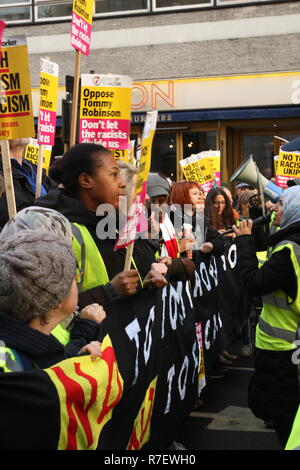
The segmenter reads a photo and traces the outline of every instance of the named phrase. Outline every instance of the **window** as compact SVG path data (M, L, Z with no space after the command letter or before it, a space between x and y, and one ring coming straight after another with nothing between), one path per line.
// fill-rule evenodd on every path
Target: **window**
M162 175L176 179L176 132L169 132L167 133L163 132L155 133L152 148L151 171L161 173Z
M32 0L4 0L1 4L0 15L0 19L8 23L13 22L11 21L18 23L32 20L32 10L30 5Z
M67 18L71 18L72 14L72 8L73 2L71 1L62 2L61 0L59 4L56 2L47 2L44 0L36 0L35 3L37 4L41 3L45 3L45 5L39 5L35 7L35 14L37 21L42 20L47 21L56 19Z
M244 135L242 143L243 149L243 156L245 160L251 155L253 156L253 159L257 164L260 171L265 177L269 179L273 176L274 170L273 158L274 154L274 142L273 135L269 134L262 134L258 135Z
M153 7L154 11L161 10L180 9L195 8L203 6L213 5L213 0L182 0L178 1L170 0L153 0Z
M183 132L183 158L187 158L193 154L196 154L202 151L212 150L216 150L216 133L215 129L210 131L185 132Z
M145 11L145 12L150 10L149 0L95 0L95 13L100 15L101 14L115 13L126 12L140 12Z

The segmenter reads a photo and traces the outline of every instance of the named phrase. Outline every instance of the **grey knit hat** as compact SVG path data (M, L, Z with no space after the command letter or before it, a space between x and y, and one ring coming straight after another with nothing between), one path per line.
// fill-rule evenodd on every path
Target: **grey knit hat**
M167 180L156 173L149 173L147 183L147 194L151 197L164 196L168 196L169 194L170 189L170 185Z
M0 251L0 312L8 314L22 322L27 322L36 317L42 316L49 311L57 307L60 302L66 297L70 290L76 267L76 261L69 243L58 234L42 229L22 230L8 238L1 246Z
M6 223L0 235L0 242L6 241L10 237L14 236L22 230L39 230L44 229L60 236L61 238L66 240L70 246L72 242L72 231L70 222L60 213L53 209L36 206L30 206L20 211Z

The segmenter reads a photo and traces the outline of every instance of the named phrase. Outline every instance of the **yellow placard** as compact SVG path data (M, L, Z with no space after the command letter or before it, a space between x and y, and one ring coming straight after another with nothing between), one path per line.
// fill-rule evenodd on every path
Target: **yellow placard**
M40 109L47 111L51 111L56 112L57 108L58 86L58 76L51 75L47 73L41 72L40 77Z
M274 170L276 176L278 171L278 166L279 160L278 162L279 156L277 155L273 157L274 163Z
M131 114L130 104L131 98L131 88L119 87L100 87L102 88L85 86L81 88L80 115L80 119L87 118L100 118L105 119L110 118L126 120L130 120ZM106 130L115 130L113 128Z
M147 180L150 169L151 163L151 156L152 144L155 132L157 120L158 111L154 111L150 112L147 112L147 115L145 123L144 128L141 147L141 155L139 163L139 170L138 174L136 190L136 194L141 193L144 184Z
M288 152L280 151L279 155L278 164L277 175L280 176L284 176L288 177L299 178L300 176L300 152Z
M92 20L94 7L94 0L74 0L73 3L73 12L74 12L84 20L90 24L92 24Z
M32 108L31 92L27 46L25 36L18 36L10 38L3 38L2 45L2 51L0 63L0 139L12 139L30 137L35 136L34 122Z
M39 145L36 143L29 143L26 148L24 158L29 161L36 166L37 166L38 162L38 157ZM42 167L48 172L48 171L50 164L52 149L52 147L50 146L43 145L43 163Z
M195 181L201 184L208 183L214 179L214 173L210 163L209 158L200 158L196 155L180 161L181 168L187 181Z

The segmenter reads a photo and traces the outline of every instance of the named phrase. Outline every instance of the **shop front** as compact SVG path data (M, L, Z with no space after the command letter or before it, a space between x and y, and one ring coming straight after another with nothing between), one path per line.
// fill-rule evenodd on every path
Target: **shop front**
M264 175L270 179L274 174L273 156L277 154L283 139L290 140L300 134L300 72L279 73L186 79L138 82L134 84L132 106L132 134L140 138L146 111L157 108L159 112L159 120L153 146L152 159L152 171L157 171L176 179L182 179L178 161L203 150L221 150L221 179L228 181L235 168L251 154Z

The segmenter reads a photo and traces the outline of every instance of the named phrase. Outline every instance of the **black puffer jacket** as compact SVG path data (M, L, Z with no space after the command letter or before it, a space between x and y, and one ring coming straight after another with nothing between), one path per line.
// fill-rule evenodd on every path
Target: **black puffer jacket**
M288 437L295 413L298 407L300 397L297 376L297 367L292 361L293 351L281 351L265 350L256 348L255 355L255 372L249 387L249 406L256 416L265 420L272 419L281 442L283 446ZM295 299L300 281L296 276L290 256L290 250L285 248L273 254L260 270L258 267L254 242L251 236L241 236L236 239L238 250L238 264L246 286L252 295L264 295L279 289L283 290L290 298ZM300 222L297 222L272 234L269 239L269 246L273 247L283 240L292 241L300 245Z

